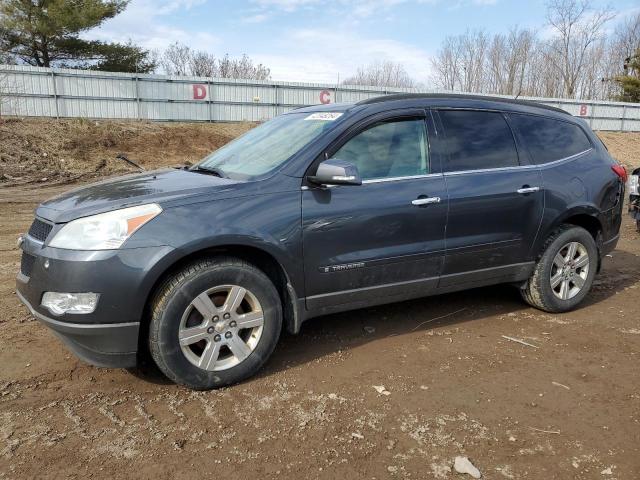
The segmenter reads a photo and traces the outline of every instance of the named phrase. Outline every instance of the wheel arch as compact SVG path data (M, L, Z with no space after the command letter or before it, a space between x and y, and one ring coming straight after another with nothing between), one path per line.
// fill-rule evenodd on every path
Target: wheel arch
M567 210L546 228L544 234L539 237L537 246L535 252L535 258L538 260L543 253L543 249L547 238L561 225L566 224L582 227L590 233L596 243L598 250L598 272L601 264L600 252L601 250L603 226L599 216L599 212L593 205L580 205Z
M224 255L236 257L254 265L266 274L273 283L280 297L284 314L283 323L287 331L294 334L299 332L302 319L297 300L298 296L289 274L279 259L271 252L266 249L251 244L233 243L225 243L191 250L181 250L170 258L165 260L161 265L157 265L157 269L145 291L146 295L141 322L138 343L140 351L147 351L146 341L150 316L150 310L155 294L167 278L187 265L202 258L220 256Z

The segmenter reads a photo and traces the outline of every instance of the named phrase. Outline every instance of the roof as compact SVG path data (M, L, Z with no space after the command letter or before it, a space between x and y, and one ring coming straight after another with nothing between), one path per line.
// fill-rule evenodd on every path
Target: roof
M356 103L355 105L368 105L387 102L407 100L451 99L480 101L504 103L513 105L517 105L540 108L569 115L566 111L559 108L531 101L500 97L480 95L458 94L426 93L407 93L405 94L399 94L385 95L367 99Z

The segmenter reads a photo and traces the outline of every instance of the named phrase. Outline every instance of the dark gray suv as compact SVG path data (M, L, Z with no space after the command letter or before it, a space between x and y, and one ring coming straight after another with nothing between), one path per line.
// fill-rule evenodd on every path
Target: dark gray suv
M560 110L528 102L475 96L398 95L349 104L317 106L295 110L264 123L188 169L170 169L112 179L63 194L40 205L30 231L21 239L22 261L16 284L19 298L81 358L98 366L131 367L147 352L169 379L196 389L209 389L237 382L255 373L271 355L283 328L296 334L307 319L324 314L498 283L516 284L527 303L550 313L574 309L589 292L604 254L614 249L619 235L626 174L584 122Z

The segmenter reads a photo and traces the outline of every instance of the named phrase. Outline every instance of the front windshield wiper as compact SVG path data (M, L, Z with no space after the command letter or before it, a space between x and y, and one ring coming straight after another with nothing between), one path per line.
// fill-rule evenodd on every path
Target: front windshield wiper
M213 175L222 178L229 178L222 169L215 167L209 167L198 165L188 169L191 171L200 173Z

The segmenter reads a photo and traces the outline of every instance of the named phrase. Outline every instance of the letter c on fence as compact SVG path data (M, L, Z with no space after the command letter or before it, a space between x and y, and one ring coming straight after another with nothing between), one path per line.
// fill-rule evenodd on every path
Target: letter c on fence
M206 98L207 94L206 85L200 84L194 84L193 87L193 99L196 100L202 99Z
M328 104L331 102L330 93L328 90L322 90L319 97L321 103L324 104Z
M588 112L588 107L586 104L582 104L581 106L580 104L579 116L586 116Z

